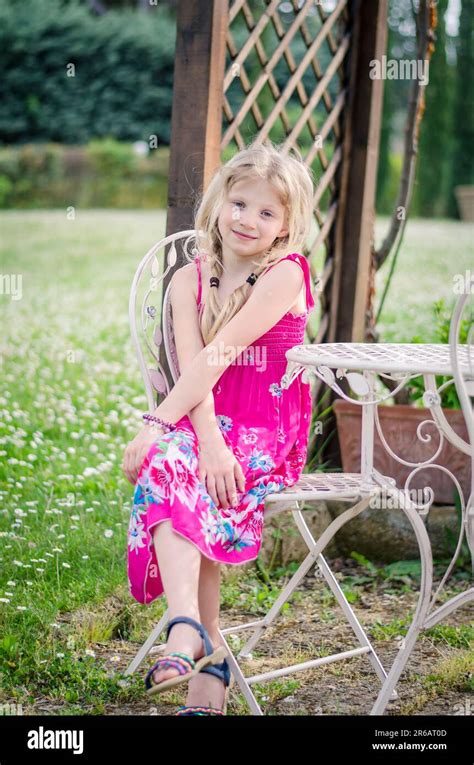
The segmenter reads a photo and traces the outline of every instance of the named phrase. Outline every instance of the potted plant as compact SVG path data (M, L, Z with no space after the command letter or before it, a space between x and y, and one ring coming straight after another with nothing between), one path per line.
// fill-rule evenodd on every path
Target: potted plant
M474 221L474 185L457 185L454 189L456 199L460 215L461 220L470 222Z
M424 391L423 378L417 377L407 383L408 404L379 405L378 410L382 433L391 450L401 458L412 463L419 463L428 459L436 453L439 443L440 435L436 425L427 423L420 432L423 437L431 436L431 440L423 441L417 435L417 428L425 420L433 421L430 410L423 406L422 396ZM361 406L338 398L333 404L344 472L360 472ZM418 472L409 484L409 489L421 489L428 485L434 490L434 503L455 504L456 485L444 471L428 468ZM453 473L459 482L466 499L470 494L470 458L452 445L444 438L443 448L433 464L442 465ZM393 477L401 489L406 480L413 468L401 464L387 452L376 431L374 443L374 467L382 473ZM441 406L448 422L456 433L467 442L469 437L454 383L441 392ZM448 343L451 314L446 308L444 300L437 300L433 306L435 321L435 342ZM464 319L460 328L460 342L466 343L469 323ZM448 377L436 376L437 387L449 379ZM418 335L412 338L411 343L427 342Z

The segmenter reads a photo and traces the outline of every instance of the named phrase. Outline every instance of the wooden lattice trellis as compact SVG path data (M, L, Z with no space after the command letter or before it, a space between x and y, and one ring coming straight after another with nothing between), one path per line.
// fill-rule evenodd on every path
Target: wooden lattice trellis
M285 151L297 146L316 179L313 234L306 250L319 300L308 325L308 342L363 341L369 288L370 246L373 235L375 184L382 103L383 81L369 78L370 61L385 53L387 0L290 0L179 0L174 82L167 235L193 226L193 204L199 191L206 187L216 167L255 138L283 143ZM164 355L160 361L167 370Z

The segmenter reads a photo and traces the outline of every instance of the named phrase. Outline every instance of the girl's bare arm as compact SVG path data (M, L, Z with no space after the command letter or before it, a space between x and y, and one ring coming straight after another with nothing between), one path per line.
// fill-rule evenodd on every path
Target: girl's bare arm
M171 282L170 295L173 318L173 325L176 349L179 363L180 375L186 372L190 364L200 351L205 347L199 325L198 313L193 283L196 278L195 264L188 264L175 272ZM216 419L213 393L211 389L204 399L187 413L196 433L200 444L212 443L223 438Z
M289 260L285 260L257 281L248 300L235 316L223 327L209 344L201 349L184 370L171 391L155 411L155 415L167 421L174 423L204 401L226 369L245 348L274 326L294 304L304 284L304 276L299 265Z

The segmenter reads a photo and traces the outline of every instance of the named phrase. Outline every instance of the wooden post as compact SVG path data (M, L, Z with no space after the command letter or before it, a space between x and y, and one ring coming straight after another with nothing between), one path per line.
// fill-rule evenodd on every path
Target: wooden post
M177 19L177 32L174 71L166 236L179 231L193 228L194 204L199 193L206 188L214 172L220 165L220 150L222 122L226 42L228 19L228 0L179 0ZM160 351L160 361L171 384L172 380L163 345ZM163 282L163 298L172 275L172 270ZM175 268L181 267L183 263L178 247L178 261Z
M354 35L351 52L349 85L350 91L344 142L344 155L335 239L335 265L332 285L329 342L364 342L365 315L368 299L371 245L374 230L376 181L383 100L383 79L370 79L370 61L381 60L386 51L388 0L373 0L369 3L361 0L353 0Z
M370 62L375 59L381 60L386 51L388 0L352 0L351 13L353 24L353 37L348 71L349 101L346 112L343 146L343 160L339 180L339 196L336 226L334 232L334 275L328 287L330 310L329 326L325 342L364 342L365 317L368 299L371 247L374 231L376 182L383 99L383 80L370 79ZM342 466L335 416L330 416L326 422L327 431L335 430L335 435L321 457L331 466ZM330 405L337 396L331 389L326 405Z

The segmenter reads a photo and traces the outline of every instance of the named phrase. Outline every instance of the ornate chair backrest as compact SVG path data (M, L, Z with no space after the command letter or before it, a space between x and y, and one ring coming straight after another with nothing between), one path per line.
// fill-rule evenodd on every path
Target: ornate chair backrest
M466 424L469 444L470 448L469 452L471 460L471 484L470 495L467 500L465 509L466 529L466 535L472 558L474 572L474 415L472 399L474 398L474 323L472 319L472 313L473 309L472 302L470 307L471 317L467 324L467 343L468 371L463 373L460 361L460 331L464 313L469 305L469 299L473 300L473 294L466 274L466 291L458 299L454 309L450 324L449 341L451 363L454 383Z
M179 376L179 367L174 338L169 283L163 299L163 283L166 276L175 265L178 257L176 246L178 242L185 258L190 260L196 255L196 231L192 229L176 233L160 240L147 252L136 270L131 288L129 302L129 317L132 340L144 382L149 411L152 412L157 407L157 397L166 397ZM160 362L160 349L163 342L166 356L173 380L168 379ZM162 268L161 256L166 264L166 268Z

